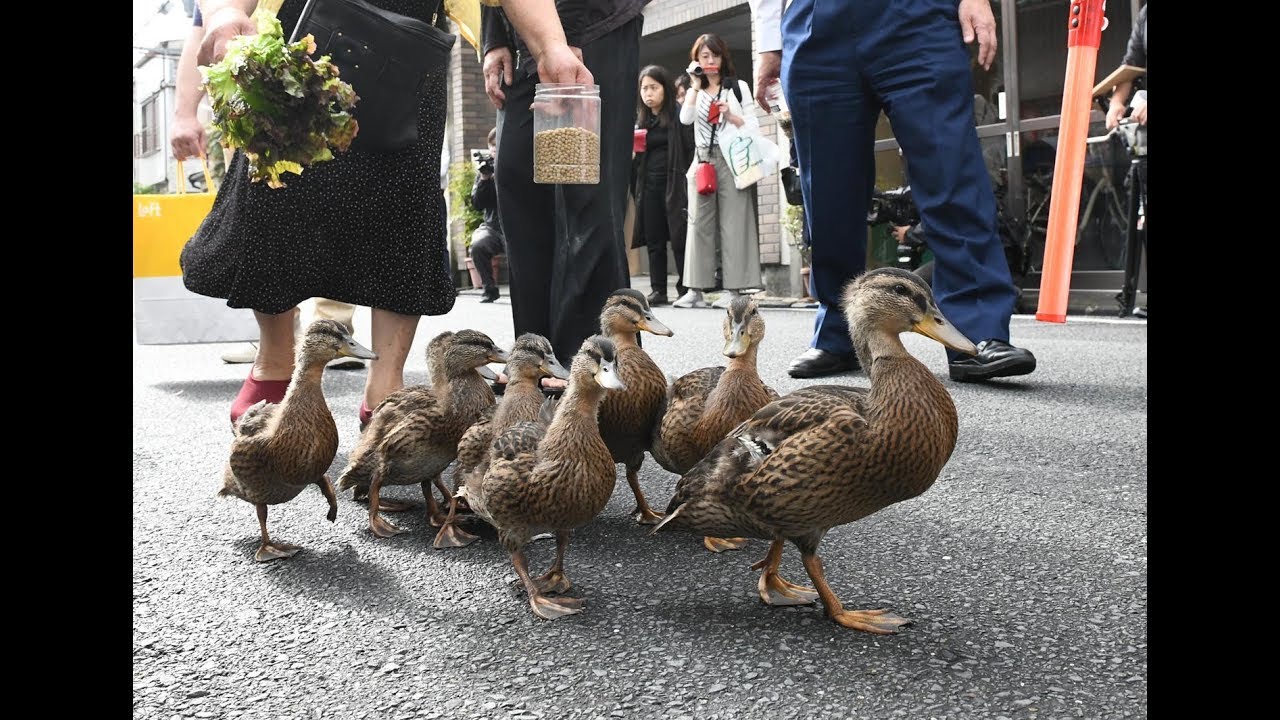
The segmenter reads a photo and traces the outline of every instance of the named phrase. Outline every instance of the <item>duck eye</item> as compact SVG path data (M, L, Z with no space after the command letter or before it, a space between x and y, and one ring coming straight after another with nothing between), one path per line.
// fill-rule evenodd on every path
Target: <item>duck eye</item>
M894 293L904 296L908 296L910 295L909 291L905 285L901 284L896 284L893 289Z

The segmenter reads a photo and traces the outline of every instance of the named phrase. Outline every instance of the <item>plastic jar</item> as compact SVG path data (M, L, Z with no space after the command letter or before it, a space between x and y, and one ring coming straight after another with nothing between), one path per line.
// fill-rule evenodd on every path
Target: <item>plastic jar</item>
M535 183L552 184L598 184L600 175L600 98L598 85L540 83L536 85L533 109L534 140L533 153L533 179Z

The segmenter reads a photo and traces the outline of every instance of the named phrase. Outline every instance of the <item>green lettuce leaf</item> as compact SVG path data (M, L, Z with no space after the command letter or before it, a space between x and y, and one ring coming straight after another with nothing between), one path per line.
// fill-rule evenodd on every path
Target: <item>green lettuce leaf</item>
M291 44L285 41L280 23L274 15L258 16L258 34L239 36L229 41L224 59L201 70L213 110L213 123L230 147L243 149L249 162L249 175L254 182L265 180L271 188L286 187L282 177L285 173L301 174L304 167L333 159L334 153L346 151L358 132L358 124L351 112L359 98L350 85L339 78L339 71L327 55L314 60L310 55L317 49L310 34Z

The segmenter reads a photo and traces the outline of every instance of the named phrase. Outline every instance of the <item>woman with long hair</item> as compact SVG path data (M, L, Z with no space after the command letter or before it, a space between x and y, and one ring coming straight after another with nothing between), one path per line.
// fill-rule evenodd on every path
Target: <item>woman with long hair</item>
M636 122L637 150L633 162L631 187L636 209L632 248L647 247L652 291L648 297L649 305L666 305L669 301L667 291L668 274L667 247L670 243L675 262L677 295L684 295L683 270L685 259L687 196L685 174L693 157L693 126L680 123L675 88L668 71L660 65L648 65L639 74L639 99Z
M740 190L736 188L733 175L719 146L719 131L728 125L751 132L759 133L758 109L750 88L737 77L728 46L718 35L708 33L698 37L691 49L691 63L686 70L691 84L680 110L680 123L694 127L696 155L686 174L692 222L688 224L685 254L684 281L690 290L674 303L678 307L706 307L703 290L714 288L718 249L725 291L713 306L727 308L737 294L762 288L758 236L757 193L755 184ZM716 190L707 194L698 194L695 186L697 169L701 163L709 163L715 168Z

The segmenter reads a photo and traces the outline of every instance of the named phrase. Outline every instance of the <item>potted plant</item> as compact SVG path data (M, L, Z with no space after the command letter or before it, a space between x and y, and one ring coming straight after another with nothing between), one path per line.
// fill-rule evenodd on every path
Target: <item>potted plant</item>
M804 294L801 299L810 297L809 292L809 282L811 247L803 242L804 212L803 205L787 205L783 215L783 226L788 235L788 242L801 259L801 277Z

